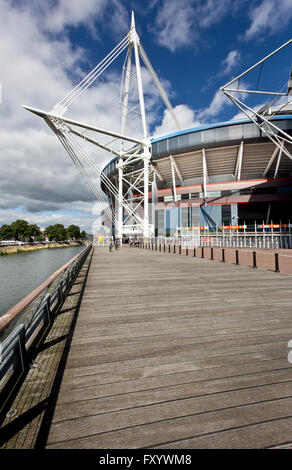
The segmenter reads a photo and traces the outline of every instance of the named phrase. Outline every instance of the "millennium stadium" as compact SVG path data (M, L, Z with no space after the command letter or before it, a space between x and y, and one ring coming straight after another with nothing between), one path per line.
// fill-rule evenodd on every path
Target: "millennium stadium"
M155 236L173 236L180 230L189 230L207 227L212 228L253 226L258 222L266 225L288 223L292 216L292 160L268 139L258 126L248 120L241 120L215 124L184 130L151 140L152 188L156 187L149 194L152 209L149 213L150 223L154 224ZM273 120L282 129L292 136L292 112L291 114L274 116ZM116 185L118 180L117 157L102 170ZM104 191L111 197L103 185Z
M58 138L99 202L108 202L102 213L102 224L109 229L111 237L118 238L121 242L132 237L147 240L159 237L200 236L201 232L242 231L277 230L291 233L292 176L292 71L280 90L264 90L260 87L263 64L284 48L292 45L292 38L219 89L240 111L241 120L208 124L195 128L183 129L156 73L153 68L136 31L133 13L129 32L113 50L70 92L48 112L24 106L30 111L42 117ZM120 103L122 109L120 132L71 119L65 116L71 106L124 50L126 55L122 71ZM149 137L140 58L156 87L176 130L170 134L153 138ZM111 154L110 161L102 170L86 149L87 144ZM270 100L258 108L249 106L246 101L250 93ZM253 70L258 73L256 85L244 90L245 77ZM131 119L140 123L141 128L137 137L133 130L127 134L128 124ZM134 82L136 101L130 101Z

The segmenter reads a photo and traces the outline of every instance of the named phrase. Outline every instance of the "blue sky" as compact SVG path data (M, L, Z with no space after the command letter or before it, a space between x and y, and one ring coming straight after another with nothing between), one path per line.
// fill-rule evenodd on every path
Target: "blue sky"
M10 222L16 218L24 218L43 227L52 223L77 224L90 232L98 210L94 197L56 138L42 121L20 107L25 104L49 110L89 72L127 33L130 26L131 10L135 12L136 28L143 46L166 90L173 106L184 127L224 121L238 117L239 110L225 98L218 88L291 38L292 27L292 0L154 0L150 1L94 0L54 0L43 2L36 0L0 0L0 78L2 93L0 108L0 160L2 171L0 175L0 224ZM125 55L122 55L69 113L67 117L76 117L118 131L120 124L119 98L121 70ZM151 135L162 135L175 129L149 77L143 69L144 86L148 113L149 131ZM292 62L291 45L264 65L260 83L262 89L279 91L287 80ZM258 70L244 78L244 86L253 88L258 80ZM248 97L248 104L252 107L262 105L266 98ZM101 167L113 157L106 153L95 157ZM128 132L138 132L136 128L129 126Z

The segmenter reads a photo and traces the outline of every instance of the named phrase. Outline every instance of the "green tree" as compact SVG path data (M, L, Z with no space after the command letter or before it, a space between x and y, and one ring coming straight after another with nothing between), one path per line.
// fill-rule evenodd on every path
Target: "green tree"
M28 236L31 238L38 239L38 240L42 238L42 233L39 227L35 224L30 224L29 226L28 224L27 230Z
M71 224L67 229L67 235L69 239L79 239L80 237L80 228L77 226L73 224Z
M85 239L86 237L86 233L87 232L83 231L80 233L80 237L81 239Z
M13 230L12 230L10 225L6 224L5 224L0 227L0 239L3 240L9 240L13 238Z
M62 241L67 239L67 232L63 225L61 224L54 224L56 225L51 225L46 228L44 232L44 233L48 238L51 242L51 240Z
M14 238L17 240L25 240L25 238L29 236L28 229L29 224L28 223L27 221L20 219L15 220L17 221L12 222L10 226L13 234L13 238Z

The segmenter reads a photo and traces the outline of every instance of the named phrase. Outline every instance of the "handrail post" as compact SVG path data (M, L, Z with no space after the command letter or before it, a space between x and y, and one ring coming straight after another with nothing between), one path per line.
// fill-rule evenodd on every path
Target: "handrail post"
M275 272L280 272L279 265L279 254L277 253L275 253Z
M256 251L253 251L253 268L257 268L256 261Z

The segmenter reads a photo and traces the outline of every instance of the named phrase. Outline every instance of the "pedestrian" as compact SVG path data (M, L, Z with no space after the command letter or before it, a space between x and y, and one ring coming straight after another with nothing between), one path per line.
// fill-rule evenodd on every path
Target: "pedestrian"
M119 246L119 241L117 238L115 241L115 249L117 250Z
M113 246L112 240L111 242L110 240L109 248L109 252L112 252Z

